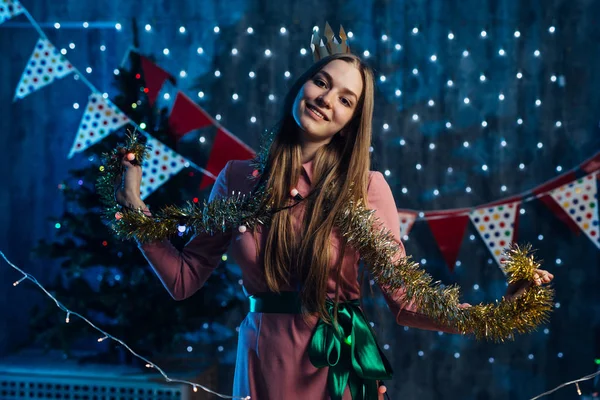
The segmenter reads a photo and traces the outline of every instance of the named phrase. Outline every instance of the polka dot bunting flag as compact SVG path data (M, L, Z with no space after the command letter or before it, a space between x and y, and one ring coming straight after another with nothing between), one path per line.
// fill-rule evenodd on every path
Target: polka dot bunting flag
M470 218L473 224L497 262L501 269L503 269L501 262L503 259L502 253L504 249L510 246L514 239L515 227L519 202L514 202L488 207L482 207L475 210L470 213Z
M76 137L69 154L69 159L76 153L84 150L103 139L111 133L129 122L129 118L99 93L92 93L89 97L88 103L81 121L79 127Z
M417 212L398 211L398 214L400 222L400 233L401 237L409 235L409 234L417 216Z
M598 248L600 248L599 220L598 211L597 180L595 174L590 174L582 178L551 191L551 196L565 211Z
M11 19L13 17L23 13L23 7L18 1L14 0L0 0L0 25L7 20Z
M41 88L52 83L56 79L60 79L74 71L74 69L70 62L62 55L57 50L47 39L40 38L37 43L18 84L15 94L15 99L20 99Z
M144 199L159 187L184 168L190 165L186 159L159 141L147 135L147 144L150 148L149 153L150 158L144 160L142 167L143 173L141 187L141 198Z

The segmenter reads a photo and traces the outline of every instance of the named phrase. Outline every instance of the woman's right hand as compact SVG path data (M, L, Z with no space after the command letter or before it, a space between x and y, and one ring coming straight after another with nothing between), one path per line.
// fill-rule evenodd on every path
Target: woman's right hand
M145 209L146 206L141 199L140 192L142 176L142 169L140 165L134 164L126 159L125 149L120 150L122 157L123 175L118 176L115 182L115 200L121 205L129 208L138 209L138 208Z

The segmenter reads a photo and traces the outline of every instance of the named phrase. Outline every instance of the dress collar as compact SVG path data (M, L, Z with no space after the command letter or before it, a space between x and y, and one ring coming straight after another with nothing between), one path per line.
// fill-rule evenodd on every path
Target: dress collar
M312 181L312 171L313 161L312 159L302 164L303 170L304 170L309 183L309 185Z

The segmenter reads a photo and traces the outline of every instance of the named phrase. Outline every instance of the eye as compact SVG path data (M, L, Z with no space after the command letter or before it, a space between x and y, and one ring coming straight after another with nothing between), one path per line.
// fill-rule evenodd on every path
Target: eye
M351 101L344 97L343 97L340 99L342 103L343 104L348 107L351 107L352 105Z
M320 87L326 87L327 85L325 81L321 79L317 78L313 80L315 84L316 85Z

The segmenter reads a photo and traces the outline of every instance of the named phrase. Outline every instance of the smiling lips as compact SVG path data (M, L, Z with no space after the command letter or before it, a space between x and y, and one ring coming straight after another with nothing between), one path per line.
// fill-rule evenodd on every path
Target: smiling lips
M322 119L326 121L328 121L328 119L323 112L322 112L315 106L311 104L307 103L306 104L306 108L315 116L320 119Z

